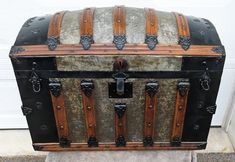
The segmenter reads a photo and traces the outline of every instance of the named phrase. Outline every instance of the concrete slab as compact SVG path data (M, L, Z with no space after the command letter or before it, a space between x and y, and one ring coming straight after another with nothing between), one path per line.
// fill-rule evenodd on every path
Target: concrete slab
M125 162L176 162L191 162L191 152L189 151L112 151L96 152L98 151L90 152L86 152L82 151L84 152L55 152L49 153L46 159L46 162Z

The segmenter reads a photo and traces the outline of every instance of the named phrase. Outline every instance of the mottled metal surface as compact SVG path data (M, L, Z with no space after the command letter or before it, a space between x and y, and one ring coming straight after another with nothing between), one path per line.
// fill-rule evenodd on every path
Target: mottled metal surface
M80 40L80 25L79 23L80 19L80 15L82 11L80 10L78 11L72 11L66 12L64 16L63 17L61 29L60 36L60 43L63 44L79 44Z
M171 13L167 12L157 11L156 12L158 19L158 40L159 44L178 44L178 29L175 16Z
M157 107L155 121L155 128L154 141L165 142L169 142L170 140L170 138L172 127L173 118L175 106L175 101L177 89L177 84L180 79L170 79L166 80L158 80L159 82L159 90L157 94Z
M182 58L182 57L165 57L153 55L154 56L136 55L114 55L104 56L100 55L92 56L81 55L79 56L70 56L64 57L64 56L56 58L57 64L57 69L61 71L112 71L113 69L113 63L116 58L121 58L126 59L129 65L129 71L177 71L181 70Z
M126 10L126 33L127 43L144 43L145 38L145 34L146 18L145 14L144 9L135 8L131 8L127 7Z
M93 28L94 33L93 34L94 38L94 42L111 43L112 43L113 39L113 27L112 16L113 8L96 8L94 13Z
M113 8L109 7L104 8L96 8L94 13L93 26L93 34L95 43L112 43L113 39ZM145 12L143 8L134 8L126 7L126 37L128 43L137 43L142 44L145 40L146 20L146 16ZM178 31L175 17L172 13L166 12L156 11L158 19L158 40L159 44L178 44ZM60 42L63 44L79 44L80 38L80 28L79 24L80 16L82 10L76 11L66 12L63 18L60 36Z
M64 95L65 108L67 115L68 124L69 128L69 132L70 140L73 142L85 142L87 141L85 127L85 122L83 109L82 105L82 101L80 87L80 83L78 79L68 78L62 78L56 80L60 80L62 84Z
M97 137L100 142L111 142L115 141L114 108L115 103L126 103L127 107L127 141L143 141L143 126L144 120L145 98L145 84L152 79L128 79L127 82L133 82L133 98L125 98L121 99L109 98L108 93L108 83L113 81L113 79L93 79L95 87L94 91L95 103L96 116L97 128ZM163 142L170 140L170 135L172 126L172 122L175 104L176 89L178 80L176 79L158 79L159 85L160 85L159 90L157 94L157 102L156 121L155 135L154 140ZM80 87L80 79L75 79L71 78L69 79L59 79L63 85L63 89L65 98L65 106L68 117L69 128L70 132L70 139L74 142L86 142L85 122L83 109L82 106L82 99Z

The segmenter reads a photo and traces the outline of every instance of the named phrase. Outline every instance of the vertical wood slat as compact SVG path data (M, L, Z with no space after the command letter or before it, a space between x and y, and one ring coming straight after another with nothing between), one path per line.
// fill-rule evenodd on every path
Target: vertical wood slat
M190 84L188 81L181 81L178 83L177 90L176 99L174 116L173 121L172 131L171 138L171 144L174 146L180 146L181 142L182 135L183 131L184 121L187 104L188 92L189 92Z
M125 104L119 103L121 104L115 104L114 108L115 112L115 131L116 145L117 147L121 147L126 146L126 124L127 120L126 109L126 104Z
M57 46L60 42L59 40L61 28L63 17L66 11L60 11L62 12L58 12L53 15L50 21L48 29L47 38L47 42L49 50L55 50Z
M94 84L93 81L89 80L82 80L81 83L82 96L83 112L84 110L86 128L88 141L88 146L91 147L96 147L98 146L98 142L96 136L96 123L95 106L94 93L92 92L94 88Z
M84 50L88 50L94 42L93 37L93 23L94 13L95 9L93 8L86 8L86 10L85 8L80 16L80 42L82 45Z
M147 8L145 8L146 18L146 31L145 42L148 46L149 49L152 50L156 47L156 44L158 44L158 38L157 40L158 34L158 19L156 13L157 12L153 9Z
M182 14L174 12L173 14L175 15L177 23L178 29L179 43L182 47L184 50L188 50L191 44L190 36L190 32L188 22L186 17Z
M56 81L57 82L51 82L49 83L50 93L52 101L53 109L56 122L57 129L60 145L63 147L67 147L70 145L69 136L69 131L67 119L67 115L65 110L64 99L64 94L63 92L61 83Z
M124 6L115 6L113 10L113 36L114 34L113 42L118 50L122 50L124 48L126 41L126 14Z
M145 104L144 124L144 137L143 142L144 146L153 146L154 129L155 127L155 115L157 107L157 103L156 94L159 86L157 82L149 82L148 84L147 82L145 89L146 89L145 96L146 103Z

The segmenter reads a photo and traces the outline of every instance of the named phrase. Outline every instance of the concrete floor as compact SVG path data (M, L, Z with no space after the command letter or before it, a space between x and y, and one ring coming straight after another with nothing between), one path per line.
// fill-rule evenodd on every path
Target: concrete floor
M48 153L46 152L38 152L33 150L31 141L30 136L28 130L0 130L0 162L8 162L6 161L16 162L20 160L18 159L25 159L21 162L25 161L30 162L37 162L44 161ZM210 131L208 140L208 144L206 150L194 151L189 154L190 156L192 155L210 153L229 153L234 152L233 148L226 133L220 128L211 128ZM235 162L235 155L234 157L233 162ZM205 158L201 156L200 156L199 158ZM165 155L168 152L164 152ZM198 156L193 156L196 157Z

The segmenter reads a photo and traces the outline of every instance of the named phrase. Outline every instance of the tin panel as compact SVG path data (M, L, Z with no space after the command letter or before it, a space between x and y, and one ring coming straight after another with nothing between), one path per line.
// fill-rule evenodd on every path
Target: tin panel
M113 69L113 65L114 61L118 58L126 59L129 65L129 71L177 71L181 70L182 58L183 57L168 57L156 56L151 56L137 55L139 56L131 55L110 55L106 56L98 55L92 56L83 55L79 56L56 57L57 65L57 69L60 71L112 71Z

